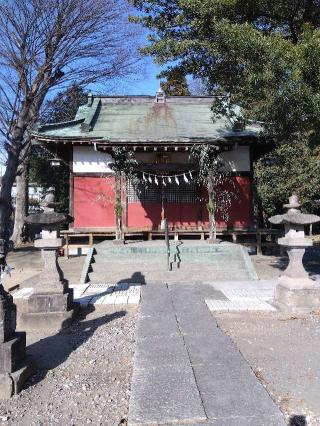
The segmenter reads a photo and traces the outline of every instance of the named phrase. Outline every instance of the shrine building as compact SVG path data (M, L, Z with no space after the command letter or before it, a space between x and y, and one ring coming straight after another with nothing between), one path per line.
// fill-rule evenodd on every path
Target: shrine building
M61 158L70 165L70 213L74 220L70 225L70 232L88 232L112 235L115 231L115 179L112 167L112 152L115 147L121 147L133 151L141 178L140 188L136 189L128 182L122 182L122 220L124 234L161 233L161 209L164 208L170 231L182 231L190 233L206 233L208 229L207 195L205 189L196 183L197 166L190 157L190 150L194 144L210 144L215 146L224 160L230 165L237 195L232 201L228 222L218 217L218 229L253 229L252 172L252 160L253 150L258 137L258 129L254 126L247 127L243 130L235 130L226 118L213 119L211 108L215 97L203 96L167 96L161 90L154 96L98 96L88 95L88 103L79 108L74 120L62 123L42 125L33 135L34 142L45 146L57 159Z

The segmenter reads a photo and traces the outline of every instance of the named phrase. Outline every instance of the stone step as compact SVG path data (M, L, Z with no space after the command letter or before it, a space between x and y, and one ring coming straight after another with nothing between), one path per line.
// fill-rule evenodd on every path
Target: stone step
M236 252L240 254L243 247L232 244L211 245L207 244L199 245L177 245L171 244L170 247L171 252L189 253L192 254L197 253L202 254L207 253L218 254L222 254L224 255L228 253L233 254ZM165 253L168 251L164 243L163 245L159 246L152 246L148 245L144 246L135 246L125 245L120 247L114 246L103 246L99 245L95 246L96 254L112 255L117 254L117 255L134 254L146 254L144 255L153 254Z
M195 254L191 256L186 256L182 254L177 255L171 254L170 259L172 261L178 261L182 263L190 264L194 263L221 264L226 264L230 265L237 264L245 264L245 259L241 256L230 256L230 257L211 255L199 256ZM124 256L120 255L106 256L96 254L93 259L95 263L111 263L126 264L135 263L139 262L148 264L153 263L160 262L160 263L167 260L167 254L152 255L128 255Z
M94 256L94 260L97 262L135 262L139 261L148 262L160 261L167 258L167 253L151 254L109 254L111 253L103 254L99 253ZM173 259L175 258L182 261L184 260L189 262L192 260L199 262L204 262L208 261L213 262L226 262L230 263L236 261L243 261L243 257L239 255L233 255L227 256L219 254L198 254L177 253L171 252L169 257Z
M109 263L107 262L113 263L115 262L120 264L129 263L134 263L138 262L149 263L166 261L167 259L167 255L165 254L151 255L124 255L126 256L120 255L111 255L113 256L107 255L108 256L98 254L94 256L94 262L97 263ZM173 255L169 257L173 260L174 256Z
M95 248L97 254L123 255L134 254L145 254L143 255L153 254L166 253L167 249L165 245L164 246L154 247L115 247L102 248L97 246ZM173 252L174 248L175 249L173 245L171 248Z
M131 277L155 281L161 281L165 280L173 282L175 279L181 282L185 280L199 281L222 280L248 280L257 278L250 258L247 252L242 246L231 244L212 245L206 244L192 245L171 245L171 253L170 260L172 267L172 272L167 271L166 246L151 245L128 245L119 247L108 245L96 245L97 253L91 266L90 278L91 282L102 282L106 280L118 281Z
M226 272L202 271L192 275L190 272L170 271L162 270L164 271L143 271L135 270L137 271L113 272L98 273L94 272L89 274L90 283L108 283L112 284L120 281L133 282L139 282L139 283L159 281L170 282L189 282L204 281L208 282L213 281L246 281L252 278L246 273L239 273L239 271L233 272Z
M104 272L120 274L124 272L135 272L137 271L154 273L158 272L165 271L168 265L164 262L164 263L153 265L140 264L138 263L131 265L126 264L125 268L121 267L121 265L109 264L92 264L92 273L104 273ZM185 273L189 272L194 274L203 272L212 273L218 273L216 272L234 274L243 272L247 274L247 273L243 265L240 265L243 267L233 267L231 268L227 266L213 265L205 264L207 265L202 265L200 269L195 265L191 265L181 264L179 268L177 264L172 264L172 269Z

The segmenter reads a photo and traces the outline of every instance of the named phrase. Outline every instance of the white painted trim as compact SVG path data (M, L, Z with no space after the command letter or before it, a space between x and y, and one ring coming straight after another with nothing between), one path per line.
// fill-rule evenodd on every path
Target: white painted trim
M99 152L101 151L95 151L93 146L73 146L73 173L113 173L112 168L111 170L110 165L113 161L112 157L110 154Z

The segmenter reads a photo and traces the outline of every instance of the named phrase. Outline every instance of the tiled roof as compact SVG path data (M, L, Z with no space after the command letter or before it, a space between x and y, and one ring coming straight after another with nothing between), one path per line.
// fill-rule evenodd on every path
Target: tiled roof
M184 142L216 140L232 137L250 137L258 135L259 130L258 126L250 126L241 131L234 131L229 121L225 118L213 119L211 108L214 101L214 97L167 97L165 103L156 103L153 96L126 96L124 97L95 97L90 105L80 107L74 120L69 122L40 126L37 131L38 137L42 135L51 138L101 139L107 141L120 141L137 142L151 141Z

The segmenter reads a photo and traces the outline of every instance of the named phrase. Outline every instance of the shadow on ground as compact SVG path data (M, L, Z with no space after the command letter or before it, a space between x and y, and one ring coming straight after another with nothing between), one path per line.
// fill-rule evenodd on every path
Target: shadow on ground
M124 284L126 283L131 284L142 285L146 285L145 277L143 273L139 271L136 272L134 272L130 278L126 278L118 280L116 284Z
M316 247L310 247L312 248L307 248L305 254L303 258L303 263L305 268L309 274L314 275L320 275L320 248ZM283 271L287 268L288 264L288 255L279 256L276 261L271 264L272 267L279 270L279 271Z
M42 381L46 376L49 370L54 369L67 360L70 354L87 341L95 332L100 326L122 317L126 315L126 311L123 310L88 320L84 320L89 313L95 310L92 308L86 310L79 319L68 328L61 330L56 334L45 337L27 347L27 352L34 357L37 365L37 370L36 374L32 376L25 386L28 387Z
M306 417L302 415L293 415L295 416L291 416L289 420L289 426L307 426L307 424Z

